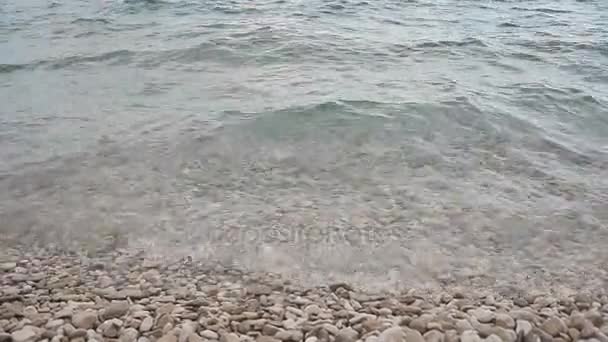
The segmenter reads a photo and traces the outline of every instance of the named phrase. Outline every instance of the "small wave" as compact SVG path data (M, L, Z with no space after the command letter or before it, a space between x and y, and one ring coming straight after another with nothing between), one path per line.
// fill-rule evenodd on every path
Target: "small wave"
M539 94L546 95L553 94L559 96L564 95L568 95L572 93L572 88L563 88L553 87L547 84L529 82L531 83L515 83L503 88L507 88L516 90L522 94L526 94L530 95Z
M514 23L509 22L505 22L500 24L499 23L498 27L503 27L516 28L521 27L521 26Z
M242 58L246 58L246 55L238 54L229 47L209 42L206 42L193 46L180 49L166 50L152 53L142 64L150 67L160 65L168 61L180 62L187 64L207 60L222 60L224 61Z
M585 50L598 52L602 55L604 56L608 56L608 44L604 41L600 42L592 42L574 43L574 47L577 49L581 50Z
M93 23L110 24L111 22L112 21L106 18L77 18L71 22L72 24L89 23Z
M253 12L257 12L258 10L257 8L253 7L237 7L219 6L215 6L213 9L214 11L223 13L224 14L240 14Z
M0 73L9 73L21 70L31 70L41 66L48 66L52 69L59 69L77 64L95 62L105 61L118 58L123 58L132 56L135 53L125 50L119 50L93 56L71 56L53 60L45 60L33 62L26 64L0 64Z
M463 40L450 40L432 41L415 44L413 48L421 48L423 49L427 48L450 47L462 47L469 46L488 47L482 40L475 38L467 38Z
M307 105L291 106L264 113L254 113L231 110L226 110L221 113L222 120L226 122L231 121L240 122L245 119L258 118L264 117L267 121L271 117L275 120L305 120L307 125L319 121L328 122L341 121L345 119L355 119L359 117L382 118L391 118L392 116L382 112L383 110L393 108L397 104L379 102L367 100L336 100L316 103Z
M329 4L325 7L328 8L332 10L344 10L345 8L345 6L341 4Z
M271 33L274 29L270 26L262 26L264 27L255 28L251 30L242 31L236 32L230 34L230 37L235 38L241 38L253 36L257 36L258 34Z
M20 70L28 69L32 67L32 65L30 64L0 64L0 74L3 73L9 73Z
M124 0L125 3L132 4L137 4L141 3L146 4L153 4L166 3L165 1L161 0Z
M386 19L382 20L382 22L390 24L392 24L400 26L404 26L404 23L398 20L390 19Z
M529 144L528 147L532 148L536 148L538 151L551 153L557 156L562 160L565 160L579 166L585 166L592 165L594 161L591 157L587 155L583 152L575 150L575 149L557 141L547 136L542 136L537 139L536 144Z
M584 80L588 82L599 83L601 84L608 83L608 75L591 75L584 77Z
M555 9L547 8L538 8L533 10L543 13L552 13L550 14L557 13L572 13L572 11L566 10Z
M582 50L595 51L602 53L608 53L608 47L605 43L593 42L574 42L561 39L545 39L543 40L520 40L510 44L512 45L516 45L542 52L549 53L570 53ZM555 38L552 34L550 38Z
M527 53L521 52L517 52L509 54L506 56L527 61L544 62L544 59L539 56Z
M60 69L71 66L85 63L104 62L111 60L118 60L122 63L126 63L135 53L131 51L127 50L117 50L109 52L91 56L72 56L63 58L49 63L51 69Z
M568 13L572 13L572 11L559 9L547 8L542 8L544 7L538 8L528 8L515 6L515 7L510 8L514 10L525 11L530 11L549 14L557 14Z
M515 66L510 65L506 63L500 62L496 60L492 61L490 61L489 64L499 67L512 72L523 72L523 69L519 68Z

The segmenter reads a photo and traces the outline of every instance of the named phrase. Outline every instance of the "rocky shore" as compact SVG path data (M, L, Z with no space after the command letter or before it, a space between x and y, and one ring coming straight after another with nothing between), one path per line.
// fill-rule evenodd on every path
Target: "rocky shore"
M345 283L329 284L317 287L303 287L274 274L246 273L218 266L204 267L187 258L174 263L146 258L142 255L117 252L96 258L86 258L73 254L20 252L4 250L0 260L0 342L56 341L187 342L422 342L454 342L575 341L608 342L608 298L605 294L581 293L565 296L534 292L515 297L508 297L466 289L451 289L439 292L414 289L381 293L372 293Z

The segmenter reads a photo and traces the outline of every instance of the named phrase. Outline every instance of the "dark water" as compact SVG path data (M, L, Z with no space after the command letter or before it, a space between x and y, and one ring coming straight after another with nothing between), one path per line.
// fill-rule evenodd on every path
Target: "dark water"
M234 264L239 267L265 269L318 280L341 276L373 284L506 286L512 284L559 288L600 288L608 283L608 3L604 1L475 1L469 0L279 1L5 0L0 3L0 226L4 240L92 250L109 241L120 247L141 248L162 256L190 255Z

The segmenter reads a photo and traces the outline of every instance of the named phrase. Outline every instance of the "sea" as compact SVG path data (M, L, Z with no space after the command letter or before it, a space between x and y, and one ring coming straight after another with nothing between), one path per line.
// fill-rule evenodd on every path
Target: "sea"
M0 240L15 246L35 246L92 257L104 251L136 250L161 260L188 260L252 271L280 273L304 284L342 280L385 289L418 287L428 289L456 286L512 292L532 288L566 291L608 289L608 2L599 0L17 0L0 0Z

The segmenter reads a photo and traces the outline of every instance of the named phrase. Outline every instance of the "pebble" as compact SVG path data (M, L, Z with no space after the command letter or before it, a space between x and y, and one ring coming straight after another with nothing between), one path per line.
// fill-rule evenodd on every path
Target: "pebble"
M260 336L257 337L256 342L279 342L281 341L273 337L260 335L262 336ZM312 337L310 337L304 342L316 342L316 339L315 341L311 340L308 340Z
M83 329L75 329L67 336L72 339L74 338L85 337L87 336L87 330Z
M357 314L350 319L349 322L351 325L355 325L359 323L363 322L367 320L375 319L376 317L375 315L366 313L359 313L361 314Z
M196 334L197 326L197 325L190 321L183 324L178 338L178 342L193 342L201 338Z
M470 330L466 330L468 331L464 331L461 336L461 342L481 342L481 338L479 336L476 331Z
M595 336L597 333L597 328L595 328L589 321L582 330L580 336L583 338L588 338L595 337Z
M389 308L380 308L382 309L378 310L378 314L381 316L388 316L392 315L392 310Z
M449 330L445 332L444 339L445 342L459 342L460 338L457 331L455 330Z
M431 330L429 331L423 335L425 341L428 342L444 342L444 334L437 330Z
M38 329L36 327L30 326L25 326L19 330L13 332L11 335L13 342L32 342L36 341L39 335Z
M462 334L465 331L469 330L473 330L473 328L470 322L466 320L462 319L463 320L457 320L455 326L456 330L460 333Z
M487 337L482 341L487 342L503 342L503 340L498 336L494 334L491 334L491 335Z
M239 336L237 334L233 333L225 333L220 336L219 342L240 342Z
M113 279L108 276L102 276L98 279L97 283L100 289L104 289L110 287L113 283Z
M334 335L334 336L338 334L339 330L337 327L332 324L328 323L324 323L322 326L323 330L324 329L331 334Z
M304 312L301 310L297 308L290 306L289 305L286 309L286 311L292 313L297 316L300 317L304 316Z
M287 330L285 331L281 331L277 333L274 337L282 341L298 342L302 340L303 338L303 334L301 331L297 330Z
M262 329L262 334L268 336L273 336L280 331L284 330L280 328L270 324L266 324Z
M405 341L408 342L425 342L425 340L421 333L419 331L415 330L408 329L405 333Z
M433 315L428 314L424 314L410 322L409 327L418 331L422 333L426 332L428 323L432 321L434 317L433 316Z
M136 342L139 334L137 330L133 328L126 328L128 329L124 329L120 335L119 342Z
M162 337L157 340L157 342L177 342L178 340L177 336L171 333L169 333L162 336Z
M119 332L123 324L122 320L116 319L112 319L104 322L99 326L99 330L102 334L102 335L106 337L115 338L119 336Z
M260 319L256 320L246 320L241 322L238 326L238 331L241 333L246 334L251 331L262 331L263 328L266 322L266 319Z
M283 329L284 328L288 330L292 330L297 328L297 323L292 319L287 319L282 322Z
M404 342L405 340L406 335L403 329L402 328L397 326L398 327L392 327L385 330L378 336L378 342ZM419 339L423 340L421 335ZM413 342L408 339L407 342Z
M72 319L72 323L76 328L87 329L91 329L95 327L97 323L97 312L92 310L88 310L84 311L80 311L73 315Z
M71 307L67 307L59 311L55 314L55 318L62 319L71 319L71 318L73 314L73 310Z
M102 320L106 320L114 318L119 318L123 316L128 312L129 308L129 303L126 301L115 301L110 303L108 307L104 310L101 316Z
M590 310L585 313L584 316L587 320L591 322L594 326L598 327L602 327L604 320L602 314L596 310Z
M487 335L495 334L501 338L503 342L515 342L517 338L516 332L511 329L506 329L501 327L495 326L491 328L488 331Z
M14 262L2 262L4 263L0 263L0 271L6 272L10 272L11 271L17 267L17 264Z
M45 328L51 330L55 330L64 324L64 320L62 319L53 319L55 320L50 320L45 324Z
M532 331L533 327L531 323L527 321L523 320L517 320L516 323L516 334L519 336L526 336Z
M509 315L504 313L497 313L495 316L495 321L496 325L507 329L511 329L515 328L516 324L514 319Z
M365 321L361 324L361 325L364 331L367 332L379 330L383 325L383 321L378 319L369 319Z
M348 328L344 328L339 331L335 338L334 342L354 342L357 340L358 336L358 332L349 326Z
M476 308L478 309L469 310L469 314L476 318L480 323L489 323L493 321L495 316L494 312L484 308Z
M525 320L530 322L534 324L538 324L541 320L539 316L532 312L526 309L517 309L519 310L514 310L509 312L509 315L516 320Z
M147 332L151 330L153 326L154 321L152 317L148 316L144 318L140 325L139 330L142 332Z
M219 335L215 332L211 330L205 330L201 332L200 333L201 337L211 340L217 340L219 337ZM271 341L266 341L269 342Z
M138 289L125 289L121 291L120 291L117 298L121 298L138 299L144 298L146 296L142 290Z
M320 315L322 312L321 308L317 305L315 304L311 304L307 306L306 306L303 311L308 317Z
M545 320L541 326L541 329L550 335L554 337L556 337L561 333L566 333L568 329L567 325L559 318L554 316Z
M571 338L574 341L578 341L580 336L580 331L574 328L570 328L568 332L568 334Z
M549 342L554 340L554 338L552 336L541 329L534 327L536 328L533 328L531 333L526 337L537 336L539 337L542 342L546 341Z

